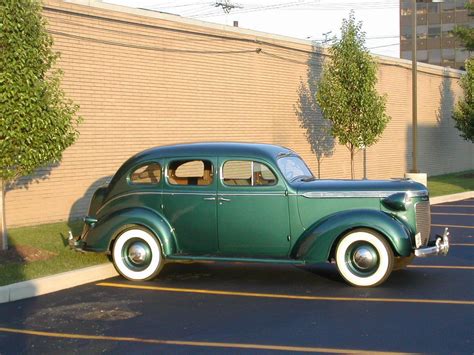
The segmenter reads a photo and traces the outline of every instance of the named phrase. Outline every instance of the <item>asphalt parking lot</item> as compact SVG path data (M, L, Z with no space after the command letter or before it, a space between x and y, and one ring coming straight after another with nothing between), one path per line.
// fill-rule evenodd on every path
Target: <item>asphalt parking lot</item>
M131 283L119 277L35 298L0 305L0 354L37 353L57 354L110 352L115 353L259 353L284 352L349 353L354 351L384 353L474 353L474 199L432 206L432 231L441 234L445 225L450 228L452 245L448 256L414 260L414 264L405 270L394 272L386 283L376 288L367 289L351 288L342 281L333 265L292 266L230 263L200 263L167 265L158 279L144 283Z

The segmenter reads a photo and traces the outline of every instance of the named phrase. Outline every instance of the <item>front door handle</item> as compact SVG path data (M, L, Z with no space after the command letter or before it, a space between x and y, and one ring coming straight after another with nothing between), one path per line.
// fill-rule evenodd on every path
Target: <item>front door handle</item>
M208 201L214 201L217 199L214 197L209 197L207 198L203 198L203 200Z
M232 200L223 197L219 197L219 201L222 201L227 202Z

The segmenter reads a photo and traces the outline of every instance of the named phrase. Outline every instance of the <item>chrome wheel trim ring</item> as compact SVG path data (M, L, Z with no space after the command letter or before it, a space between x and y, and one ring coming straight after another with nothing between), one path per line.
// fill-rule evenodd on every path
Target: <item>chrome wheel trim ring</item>
M384 278L390 268L389 255L383 243L373 234L365 231L356 231L345 236L340 242L336 251L336 263L340 273L349 283L358 286L371 286L376 284ZM376 267L370 272L356 269L351 259L353 254L350 252L356 250L357 245L370 245L378 253L378 262Z
M127 278L133 280L145 280L152 276L159 269L163 262L162 258L161 247L158 240L152 235L146 231L141 229L130 229L119 235L115 241L112 253L115 266L120 273ZM139 242L149 247L149 256L142 265L134 264L128 256L128 251L131 245Z

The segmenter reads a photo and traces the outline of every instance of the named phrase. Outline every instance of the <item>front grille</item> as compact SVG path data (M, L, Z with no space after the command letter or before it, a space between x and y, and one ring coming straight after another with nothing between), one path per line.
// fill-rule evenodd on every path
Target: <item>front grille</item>
M415 208L416 212L416 226L417 230L421 235L422 246L426 246L429 240L430 234L431 223L430 206L429 201L423 201L416 204Z

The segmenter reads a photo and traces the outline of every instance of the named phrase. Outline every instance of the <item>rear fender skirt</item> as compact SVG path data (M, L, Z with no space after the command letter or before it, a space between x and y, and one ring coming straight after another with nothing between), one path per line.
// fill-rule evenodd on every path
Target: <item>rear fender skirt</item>
M358 228L368 228L377 231L387 238L397 256L409 256L412 252L412 245L409 232L405 226L398 220L386 213L377 210L361 209L335 213L317 222L302 234L293 248L291 254L293 258L310 262L323 262L329 259L331 252L342 235L351 230Z

